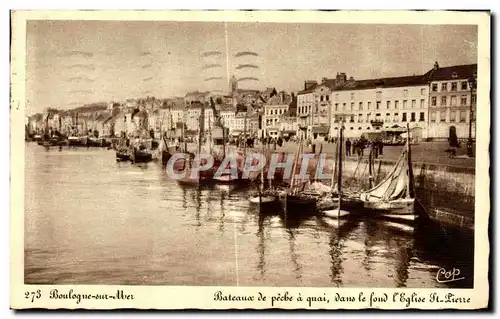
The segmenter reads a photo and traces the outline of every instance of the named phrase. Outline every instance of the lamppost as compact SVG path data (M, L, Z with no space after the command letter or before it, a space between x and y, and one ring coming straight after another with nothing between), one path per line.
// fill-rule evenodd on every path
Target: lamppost
M469 78L468 81L471 93L471 98L469 114L469 133L467 145L467 154L470 158L474 156L473 151L472 128L473 112L473 104L477 103L475 97L474 99L473 90L477 88L476 87L477 83L476 76L474 75Z

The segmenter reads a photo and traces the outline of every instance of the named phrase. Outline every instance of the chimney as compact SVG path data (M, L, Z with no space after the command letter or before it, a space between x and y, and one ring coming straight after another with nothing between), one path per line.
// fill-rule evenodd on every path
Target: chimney
M342 84L346 82L347 78L346 74L344 73L337 73L336 78L337 85L338 84Z
M325 82L329 79L327 77L323 77L322 80L321 84L322 83L327 83Z
M434 63L434 66L433 68L436 72L439 68L439 65L437 61Z
M354 82L354 78L352 76L349 78L349 82Z

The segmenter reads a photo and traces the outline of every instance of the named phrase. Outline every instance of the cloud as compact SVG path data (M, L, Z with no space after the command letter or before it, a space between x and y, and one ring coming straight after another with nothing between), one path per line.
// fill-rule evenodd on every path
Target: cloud
M221 55L223 54L219 51L209 51L204 53L203 52L202 57L205 57L217 55Z
M203 80L206 81L217 80L221 80L224 78L220 77L210 77Z
M242 77L244 78L240 78L237 80L238 82L243 81L259 81L259 79L255 77Z
M222 67L222 65L220 64L206 64L208 65L204 65L203 68L204 69L206 69L218 67Z
M235 57L248 56L258 56L258 54L254 52L250 51L241 51L243 52L238 52L235 56Z
M241 64L237 66L236 69L251 68L256 68L254 69L260 68L256 65L252 64Z

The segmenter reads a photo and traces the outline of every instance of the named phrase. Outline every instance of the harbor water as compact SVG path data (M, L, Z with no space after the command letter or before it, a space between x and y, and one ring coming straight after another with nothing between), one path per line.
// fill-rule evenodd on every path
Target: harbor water
M249 203L249 190L244 188L234 189L227 186L200 188L182 186L170 179L157 163L138 165L115 162L115 152L104 149L46 149L34 143L27 143L25 161L25 284L103 284L138 285L263 286L368 287L453 287L468 288L473 286L473 233L443 227L431 222L412 228L363 216L354 217L342 222L319 216L292 217L281 214L261 215L256 207ZM459 269L462 280L444 283L436 277L440 269Z

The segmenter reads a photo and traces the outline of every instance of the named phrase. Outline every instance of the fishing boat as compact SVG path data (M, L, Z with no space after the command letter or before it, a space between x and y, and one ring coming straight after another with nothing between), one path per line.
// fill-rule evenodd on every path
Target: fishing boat
M343 163L343 133L344 127L343 117L340 120L340 129L338 133L337 142L336 160L334 162L334 168L332 174L332 178L330 183L330 187L326 187L322 190L325 194L318 200L317 207L323 216L336 219L345 218L352 212L359 211L363 208L363 202L359 199L357 194L346 191L344 191L342 187L343 181L343 175L342 171ZM335 177L337 178L336 187L334 186ZM316 191L320 188L316 187Z
M268 187L266 190L264 187L265 177L264 179L265 174L265 170L266 169L262 168L260 174L260 178L259 189L258 193L251 196L249 200L251 204L258 204L261 212L263 212L265 208L273 206L279 204L280 194L278 189L272 189L272 176L269 180ZM265 152L264 147L264 143L262 143L262 156Z
M86 147L88 143L88 137L86 136L69 136L68 138L68 142L69 146L78 147Z
M411 222L416 220L419 216L415 212L415 200L414 183L411 156L411 147L409 137L409 127L408 129L407 143L398 160L395 164L390 174L384 178L381 182L372 188L360 194L360 199L363 203L364 208L376 216L394 220Z

